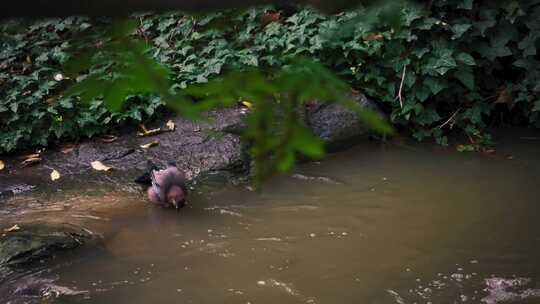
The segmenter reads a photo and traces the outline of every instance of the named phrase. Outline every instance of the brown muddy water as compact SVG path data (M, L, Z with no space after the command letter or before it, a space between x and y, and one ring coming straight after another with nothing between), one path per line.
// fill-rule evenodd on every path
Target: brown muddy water
M479 303L540 303L540 159L540 138L511 135L495 155L463 154L430 146L409 144L361 145L345 152L331 155L325 161L303 164L289 175L271 180L260 193L251 192L243 186L224 186L192 195L188 206L179 213L149 206L135 195L126 195L124 205L107 212L86 211L87 225L102 232L105 238L103 246L83 252L51 267L46 273L59 285L82 293L47 300L56 303L244 303ZM92 197L85 196L77 203L84 204Z

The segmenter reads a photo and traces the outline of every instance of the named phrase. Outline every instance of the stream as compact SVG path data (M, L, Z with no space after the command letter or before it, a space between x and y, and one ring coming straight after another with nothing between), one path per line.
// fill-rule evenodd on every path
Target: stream
M248 189L246 185L218 184L214 187L195 188L185 208L178 213L148 205L138 193L100 190L99 195L70 195L70 205L80 205L105 200L116 207L104 211L95 209L48 211L46 217L60 212L66 220L80 220L105 236L103 244L65 257L41 268L45 277L55 284L46 303L145 303L372 303L488 303L540 303L540 159L540 139L509 134L494 155L456 152L452 149L412 143L362 144L344 152L329 155L324 161L303 164L287 175L269 180L260 193ZM12 204L29 198L12 198ZM46 200L55 200L58 196L48 195ZM25 303L10 299L11 303Z

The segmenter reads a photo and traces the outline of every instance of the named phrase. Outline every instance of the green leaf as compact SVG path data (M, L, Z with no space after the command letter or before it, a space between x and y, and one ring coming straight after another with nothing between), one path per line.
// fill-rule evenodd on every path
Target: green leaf
M454 73L454 77L456 78L464 85L470 90L474 90L475 86L475 80L474 75L471 69L460 68L459 70Z
M103 100L105 105L109 111L114 112L119 112L122 108L123 103L127 96L129 91L129 89L124 83L118 82L113 84L112 84L107 87L104 92Z
M429 77L424 80L423 84L427 86L435 96L437 94L441 91L447 88L448 86L447 82L443 79Z
M456 24L451 26L452 31L454 35L453 34L453 39L457 39L462 37L464 33L468 31L472 26L472 24Z
M538 101L535 101L534 106L532 110L534 112L540 111L540 100L536 100Z
M473 0L460 0L458 4L457 5L458 8L466 9L467 10L471 10L473 6Z
M298 124L295 128L292 142L292 146L298 151L307 156L313 158L321 158L324 154L324 146L322 140L316 136L307 128Z
M530 32L524 39L519 42L518 47L519 49L523 50L523 55L526 56L533 56L537 54L536 45L538 38L539 37L537 32Z
M453 50L445 47L446 46L439 46L434 49L434 56L429 59L426 65L426 70L430 71L430 70L435 72L441 75L445 75L448 71L458 66L453 56Z
M456 57L457 61L464 64L472 66L477 64L476 63L474 59L471 55L467 53L461 52Z

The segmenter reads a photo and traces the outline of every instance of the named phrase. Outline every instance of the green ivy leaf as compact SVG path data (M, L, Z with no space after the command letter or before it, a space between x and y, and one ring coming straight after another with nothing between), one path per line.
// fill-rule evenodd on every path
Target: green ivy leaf
M435 78L431 77L427 77L423 82L424 85L428 87L431 91L433 95L437 94L441 91L447 88L448 86L447 82L443 79Z
M474 59L470 54L464 52L460 52L456 57L457 61L464 64L472 66L476 65L476 63Z
M454 24L456 25L452 25L451 27L453 34L453 39L458 39L462 37L472 26L472 24Z
M474 90L475 86L475 80L474 75L471 69L461 68L454 73L454 77L456 78L464 85L470 90Z

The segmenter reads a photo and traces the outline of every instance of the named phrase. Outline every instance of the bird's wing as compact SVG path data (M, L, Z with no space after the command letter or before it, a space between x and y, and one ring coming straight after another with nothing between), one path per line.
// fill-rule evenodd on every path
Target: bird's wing
M161 201L164 201L165 197L165 191L164 191L166 187L164 187L163 182L165 180L164 175L165 174L164 170L153 170L150 172L152 187L155 193L157 194Z
M186 187L185 185L186 181L185 174L176 167L169 167L167 170L169 174L169 178L172 185L173 184L179 186L183 189L184 192L186 192Z

